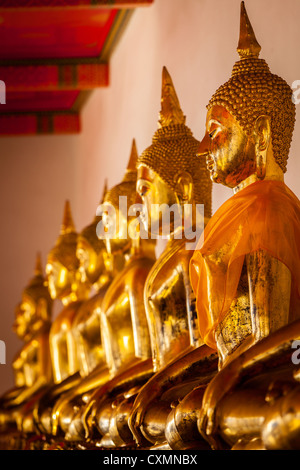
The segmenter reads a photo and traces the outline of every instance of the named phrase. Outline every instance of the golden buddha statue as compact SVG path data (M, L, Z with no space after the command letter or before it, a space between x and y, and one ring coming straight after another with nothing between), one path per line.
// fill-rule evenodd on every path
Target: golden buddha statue
M29 340L31 336L30 325L32 319L32 315L27 316L23 310L21 301L16 305L15 310L15 320L13 324L13 330L16 335L26 344ZM20 359L21 352L20 350L14 359L12 364L14 375L15 384L16 388L24 387L26 383L24 370L23 365L23 361L18 359Z
M106 360L110 375L110 381L98 381L98 387L92 396L84 414L84 423L87 437L101 436L100 445L104 447L119 445L124 443L119 432L129 434L129 429L122 430L114 429L115 421L112 417L117 402L132 394L132 390L146 381L152 371L152 364L149 333L144 304L144 283L155 260L155 240L143 238L135 225L134 214L128 216L128 211L137 203L136 184L136 170L137 152L134 140L126 173L121 183L115 186L106 193L103 205L102 228L98 234L105 240L107 252L106 257L106 263L114 265L116 257L122 253L125 258L125 266L112 281L103 299L100 315L101 329Z
M52 382L52 370L50 358L49 341L49 334L51 323L52 303L47 286L46 287L41 264L40 254L37 255L34 276L23 291L21 302L17 305L15 313L15 321L13 327L14 332L23 340L25 344L13 360L13 366L15 378L15 388L4 395L1 399L1 416L0 421L5 427L9 423L17 426L18 430L26 433L34 431L31 413L31 408L27 404L29 400L32 402L37 394Z
M146 223L150 236L167 236L167 245L155 263L146 281L144 298L150 333L154 374L137 395L130 414L129 425L137 443L144 446L163 444L166 440L165 433L166 422L173 403L194 387L195 378L189 375L188 364L195 351L199 351L199 360L194 372L201 376L205 384L216 369L216 353L204 344L199 334L198 322L195 309L195 299L189 280L189 263L193 251L188 244L192 237L196 237L195 227L197 222L200 230L200 222L204 225L211 215L211 182L204 161L200 163L196 155L199 143L193 136L191 131L185 124L185 117L181 109L172 80L165 66L162 72L162 86L161 109L158 129L154 135L152 145L141 154L138 160L138 173L137 190L141 197L146 209ZM196 215L197 205L204 205L204 213L197 220ZM183 215L190 208L188 219Z
M75 229L70 208L69 201L66 201L63 222L61 228L59 237L55 245L49 253L46 268L49 292L53 299L60 299L64 307L52 324L50 335L50 348L53 367L54 382L59 383L79 371L79 366L76 342L72 330L73 322L82 303L88 297L90 289L90 284L81 282L78 271L79 263L76 253L78 236Z
M176 411L181 421L189 419L183 410L186 403L198 409L198 427L201 434L213 448L264 448L261 438L262 423L277 424L275 434L268 428L265 441L280 439L275 437L282 401L270 399L276 381L282 381L278 397L286 394L284 383L288 383L288 390L295 385L293 365L288 350L294 337L299 336L298 320L300 311L300 258L299 253L300 231L300 204L297 198L283 182L295 120L295 107L292 100L292 91L284 80L271 73L265 61L259 58L260 49L242 1L240 32L238 51L240 59L234 66L230 80L220 87L209 102L206 124L206 133L198 149L199 161L206 160L212 181L233 188L234 195L219 208L207 224L203 236L191 260L191 280L195 295L201 335L206 344L217 349L219 357L219 371L203 393L201 387L187 395L184 403L178 405ZM288 422L295 427L297 414Z
M23 362L25 362L21 358L22 349L17 354L13 361L12 365L13 369L15 386L11 389L4 393L0 398L0 407L4 406L9 403L11 399L15 397L25 388L26 384ZM30 328L30 324L32 320L32 315L28 316L24 314L21 301L15 306L15 319L13 325L13 330L20 340L21 340L26 344L30 339L32 335Z
M101 308L102 300L113 277L114 273L106 269L104 260L106 250L104 241L97 237L96 228L102 217L96 215L92 223L83 229L78 237L76 254L79 261L79 270L83 284L87 280L93 287L95 294L85 301L79 309L78 314L75 320L73 330L74 334L77 338L78 349L79 367L80 373L83 377L88 375L100 364L105 364L105 356L101 340L100 327L100 318L99 309ZM123 263L123 258L115 268L116 272L120 269ZM107 183L105 183L104 192L100 204L103 202L107 189Z
M97 384L109 379L109 372L106 362L105 353L102 342L100 320L100 312L104 296L112 280L124 266L124 257L121 253L116 256L114 263L106 263L106 249L104 241L98 238L96 228L103 217L96 215L91 223L78 234L76 255L79 261L79 271L83 284L88 280L96 293L82 303L73 322L72 332L77 344L77 354L81 379L57 400L52 410L52 434L57 435L62 429L67 440L77 441L82 439L84 432L81 421L82 408L86 402L90 393L95 389ZM100 204L102 204L107 190L107 184L105 183L104 192Z
M88 282L82 283L78 271L79 263L76 253L78 236L74 226L69 201L66 201L64 211L63 220L59 236L54 247L49 252L47 261L46 272L49 292L52 299L58 299L63 303L63 308L53 322L51 326L49 339L54 385L47 390L40 400L35 410L35 416L36 424L41 432L51 433L51 410L56 398L80 380L77 344L72 329L78 311L83 302L88 296L91 287Z

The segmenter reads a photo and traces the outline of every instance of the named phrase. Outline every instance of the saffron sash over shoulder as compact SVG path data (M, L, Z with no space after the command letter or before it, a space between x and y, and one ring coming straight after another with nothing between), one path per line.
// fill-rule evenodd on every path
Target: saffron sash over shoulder
M234 195L219 208L210 220L206 227L190 262L190 277L192 286L196 295L196 301L200 331L203 341L212 348L216 348L214 334L216 327L225 317L236 294L245 255L258 250L266 250L270 255L284 263L290 270L292 277L292 286L290 310L290 321L300 317L300 201L283 182L266 180L255 182Z

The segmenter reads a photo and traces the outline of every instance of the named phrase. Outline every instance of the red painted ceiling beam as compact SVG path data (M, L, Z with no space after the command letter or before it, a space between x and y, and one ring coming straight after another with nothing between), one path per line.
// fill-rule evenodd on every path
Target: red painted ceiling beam
M7 101L0 110L0 136L48 134L72 134L80 132L80 118L79 110L92 89L109 86L109 68L108 64L111 53L132 12L133 8L150 5L154 0L0 0L1 43L3 47L0 56L0 79L5 82ZM76 14L79 19L77 29L72 28L76 22Z
M64 8L69 7L87 7L89 6L93 8L97 7L106 8L119 8L124 9L135 8L152 4L154 0L0 0L0 9L3 8L49 8L60 7Z
M108 86L109 82L109 69L108 64L94 64L79 63L71 65L28 65L0 66L0 77L5 83L7 91L41 91L64 90L88 90Z
M80 116L76 113L51 113L31 114L33 113L23 114L6 114L0 115L0 136L27 135L50 134L78 134L80 131Z

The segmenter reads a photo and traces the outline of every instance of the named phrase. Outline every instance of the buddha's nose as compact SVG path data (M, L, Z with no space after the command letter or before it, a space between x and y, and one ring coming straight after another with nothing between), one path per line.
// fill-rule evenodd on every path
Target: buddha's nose
M201 158L202 157L207 157L205 156L209 153L210 139L209 135L207 132L204 137L200 143L197 150L197 156Z

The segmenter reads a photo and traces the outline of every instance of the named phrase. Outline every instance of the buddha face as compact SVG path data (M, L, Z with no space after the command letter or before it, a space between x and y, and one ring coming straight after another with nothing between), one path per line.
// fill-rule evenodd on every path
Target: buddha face
M220 183L231 188L235 187L256 171L255 143L253 138L245 133L235 118L223 107L223 106L215 105L207 112L206 128L206 132L204 137L199 146L198 155L206 158L207 167L210 172L210 175L213 182Z
M57 260L49 261L46 266L46 272L48 287L49 292L52 299L60 298L61 299L71 293L74 274L71 272Z
M104 269L103 254L102 249L99 254L94 250L88 241L83 238L79 237L77 245L76 255L79 261L79 271L82 283L85 283L87 279L92 285L97 282Z
M15 309L15 320L13 326L13 330L17 335L21 339L25 338L29 331L29 325L31 321L33 315L35 311L35 305L31 302L26 302L25 303L23 299L22 302L18 303Z
M149 234L156 236L160 235L164 236L170 234L170 227L174 226L174 214L172 210L170 211L171 206L176 208L179 207L179 201L176 194L161 178L156 172L141 164L138 169L137 186L137 191L141 198L145 207L145 226Z
M22 310L24 319L28 325L32 324L35 321L36 315L37 306L35 301L30 297L26 295L23 295L21 304L20 309Z
M107 253L112 254L119 251L124 249L128 244L129 240L128 232L127 205L123 207L117 207L110 203L106 202L101 206L103 207L102 222L104 230L104 240L106 245ZM123 205L122 201L120 204Z
M39 319L38 316L38 301L33 298L25 293L23 293L22 297L22 301L18 304L15 310L15 321L13 327L13 329L18 336L19 337L25 339L26 335L34 333L35 326Z

